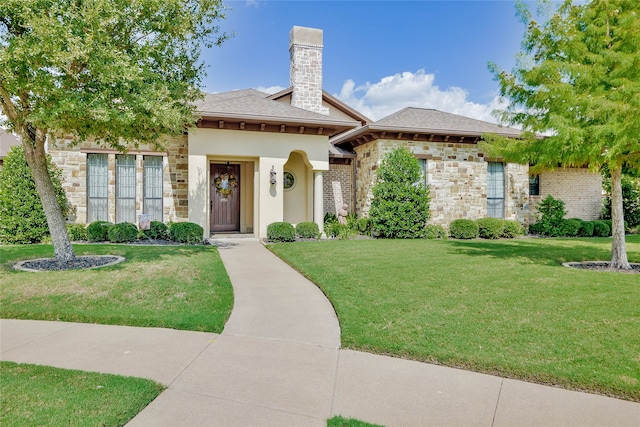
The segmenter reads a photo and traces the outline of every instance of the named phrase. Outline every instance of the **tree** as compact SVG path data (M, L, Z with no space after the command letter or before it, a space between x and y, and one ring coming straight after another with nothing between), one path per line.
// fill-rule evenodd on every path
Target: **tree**
M527 8L519 3L519 13L527 27L522 45L523 54L515 70L508 72L501 70L493 63L489 66L500 85L501 95L509 99L511 103L497 115L504 122L523 127L523 136L517 140L508 140L494 136L487 136L487 142L482 146L492 155L499 155L510 161L533 164L533 170L553 168L560 166L587 167L597 171L606 166L611 173L612 201L612 243L611 268L631 269L627 257L624 232L621 178L623 166L635 170L640 168L640 34L640 11L635 0L593 0L587 4L573 5L570 0L566 0L543 25L536 22Z
M5 243L19 244L38 243L49 234L46 217L29 168L26 162L22 146L13 146L4 160L3 167L0 171L0 242ZM61 170L52 163L47 155L47 166L55 191L58 205L65 216L68 209L68 202L61 181Z
M183 134L195 121L193 102L202 95L198 88L205 69L199 58L202 48L221 44L227 36L214 24L225 16L220 0L3 0L0 4L0 106L7 119L5 124L19 136L47 218L57 261L71 261L75 256L46 166L45 142L61 135L70 135L75 143L91 139L102 145L124 151L145 142L161 148L167 136Z
M407 150L403 148L396 148L385 155L376 174L376 182L373 188L373 198L369 215L373 229L380 237L393 238L424 238L426 234L426 226L430 216L429 205L430 201L428 188L424 185L424 178L418 160Z

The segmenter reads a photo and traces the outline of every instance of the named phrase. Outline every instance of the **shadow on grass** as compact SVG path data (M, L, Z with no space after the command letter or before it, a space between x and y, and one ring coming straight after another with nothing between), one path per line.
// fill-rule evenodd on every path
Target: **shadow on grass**
M126 261L102 269L124 269L129 262L152 262L176 256L187 257L213 250L213 246L197 245L169 245L165 246L157 245L150 246L142 245L110 244L96 244L73 244L76 256L101 255L115 255L124 257ZM51 258L55 256L52 244L34 244L32 245L18 245L0 246L0 257L2 268L6 270L12 270L15 262L41 258Z
M472 256L486 256L499 259L520 258L540 265L557 266L565 262L597 261L607 261L611 259L611 239L596 238L588 239L522 238L513 240L448 240L453 253L462 254Z

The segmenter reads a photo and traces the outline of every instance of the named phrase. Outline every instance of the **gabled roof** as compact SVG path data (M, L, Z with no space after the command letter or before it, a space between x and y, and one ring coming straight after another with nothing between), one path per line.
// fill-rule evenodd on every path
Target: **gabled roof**
M340 111L344 114L359 122L363 125L373 122L372 120L362 114L322 89L322 100L333 107ZM292 95L293 91L293 86L269 96L269 99L277 100Z
M465 142L476 143L486 132L515 138L521 134L519 130L475 119L431 109L407 107L376 122L337 136L330 142L344 148L358 146L373 140L381 138L407 140Z
M273 132L315 134L332 136L360 125L358 122L331 117L299 108L270 99L268 94L251 89L215 94L205 94L205 98L195 103L197 113L202 117L199 126L228 129L251 130Z

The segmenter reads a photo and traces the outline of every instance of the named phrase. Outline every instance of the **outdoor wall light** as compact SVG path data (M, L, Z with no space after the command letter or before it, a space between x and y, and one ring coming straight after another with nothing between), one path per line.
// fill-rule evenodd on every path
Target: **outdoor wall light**
M271 185L275 185L277 183L276 176L276 172L274 166L272 166L270 173L270 183Z

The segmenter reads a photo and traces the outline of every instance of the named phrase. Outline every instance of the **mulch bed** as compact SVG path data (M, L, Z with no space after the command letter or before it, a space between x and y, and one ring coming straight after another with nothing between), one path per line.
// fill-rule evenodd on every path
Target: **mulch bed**
M81 269L96 268L121 262L124 258L116 256L105 255L103 256L76 256L74 260L67 262L61 262L54 258L47 258L25 261L17 263L13 268L29 271L55 271Z
M632 270L625 270L610 268L610 262L606 261L587 261L583 262L573 262L565 263L562 265L573 268L593 270L618 272L627 273L640 273L640 263L631 263Z

